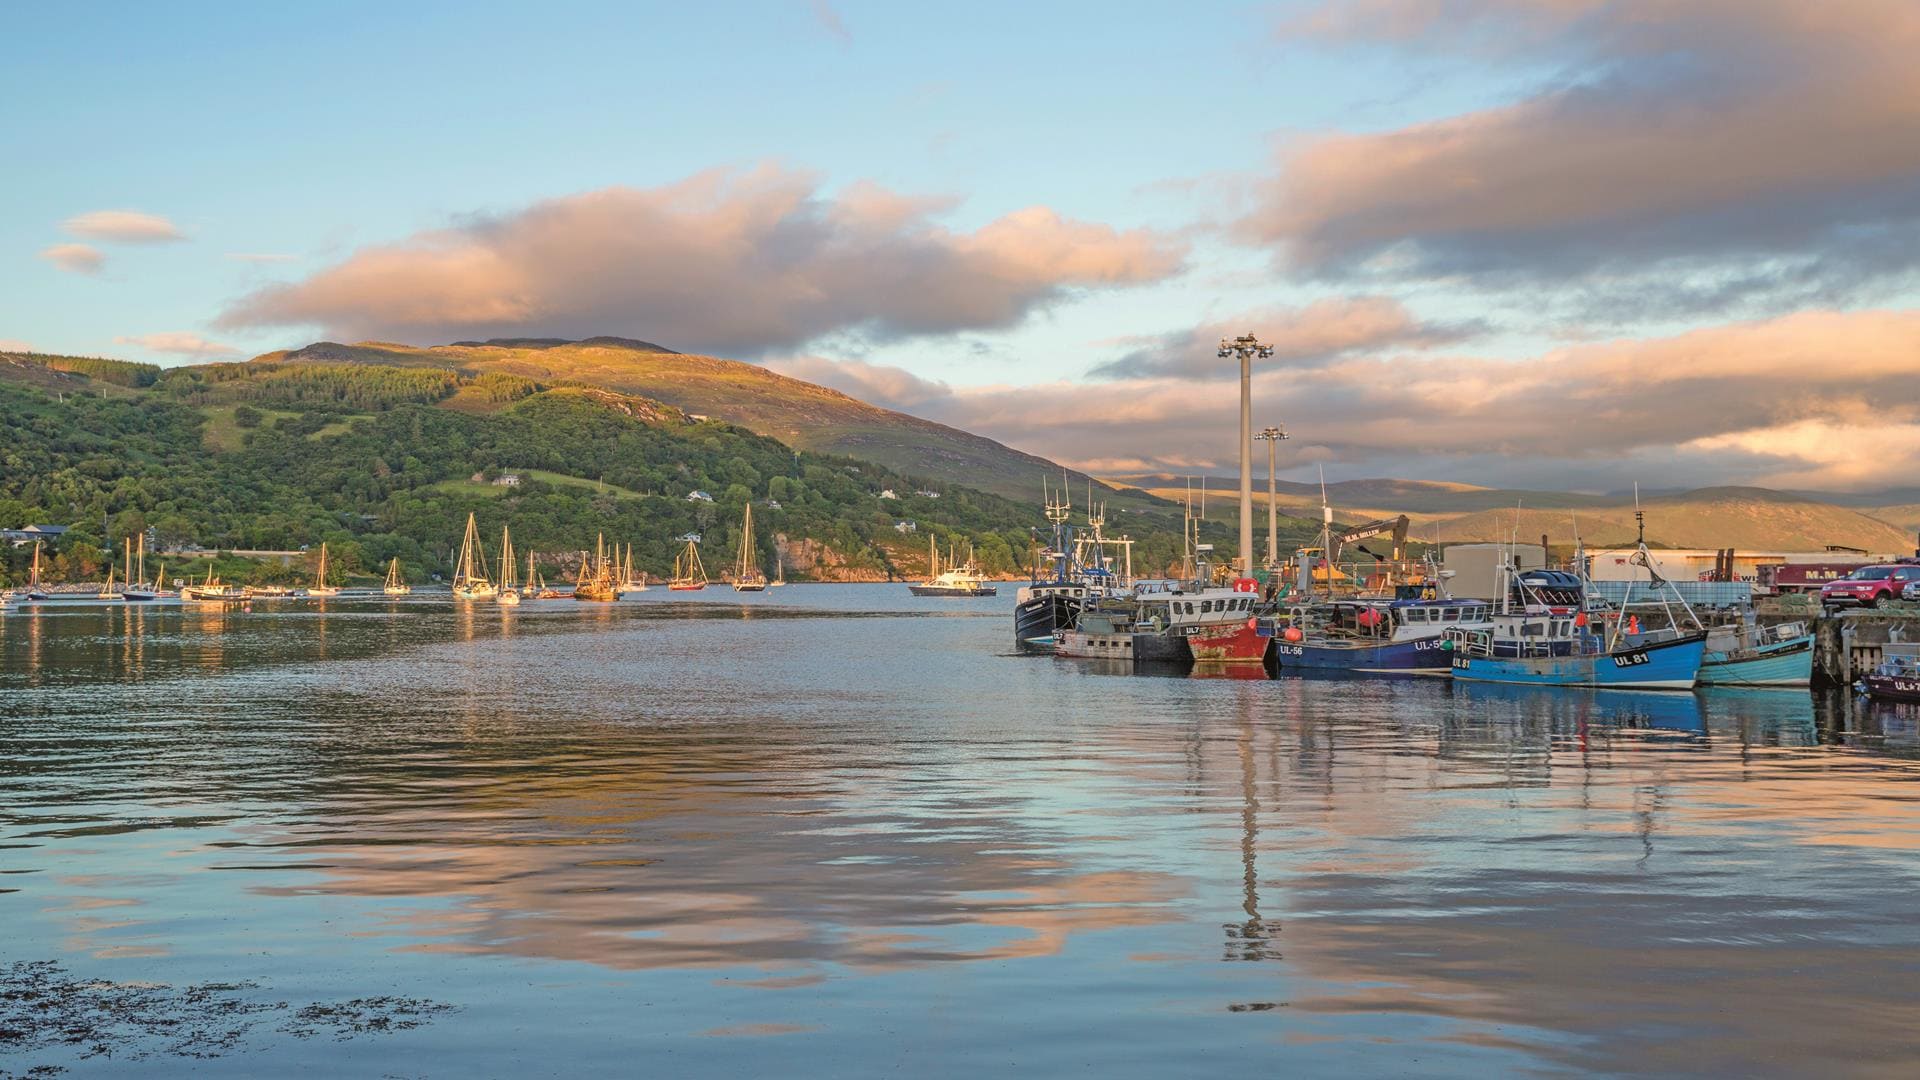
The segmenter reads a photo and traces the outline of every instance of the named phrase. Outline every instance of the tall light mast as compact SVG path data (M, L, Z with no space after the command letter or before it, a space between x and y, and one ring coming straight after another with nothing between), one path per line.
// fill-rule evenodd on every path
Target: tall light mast
M1222 338L1217 357L1224 358L1238 357L1240 365L1240 417L1239 440L1240 478L1240 535L1239 568L1241 577L1251 577L1253 549L1251 448L1252 434L1251 407L1251 362L1254 358L1269 359L1273 354L1273 347L1261 344L1253 334L1249 333L1230 340Z
M1281 427L1271 426L1261 430L1256 437L1269 443L1269 529L1267 559L1267 568L1272 569L1279 565L1277 549L1277 442L1289 438Z

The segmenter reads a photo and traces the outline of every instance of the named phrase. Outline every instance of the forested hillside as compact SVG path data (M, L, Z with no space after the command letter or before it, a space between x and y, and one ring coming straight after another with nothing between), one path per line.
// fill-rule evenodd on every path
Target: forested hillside
M855 459L804 452L723 422L696 419L651 399L512 375L358 365L281 363L229 364L162 370L141 364L12 355L0 359L0 528L42 523L73 526L52 564L55 576L95 578L104 547L150 527L163 547L294 549L328 542L336 565L345 573L369 572L396 556L414 575L445 571L470 510L488 538L510 523L519 549L543 552L554 569L598 536L634 547L636 564L658 575L669 570L677 536L698 532L713 569L731 560L744 504L753 500L762 564L784 558L790 577L871 578L922 572L928 536L974 549L985 568L1006 574L1026 565L1039 507L909 476ZM1178 550L1178 522L1141 519L1117 523L1144 541L1137 553L1141 566L1166 564ZM3 572L18 581L26 552L9 547ZM490 483L503 472L521 477L516 488ZM914 521L914 533L896 531L896 521Z

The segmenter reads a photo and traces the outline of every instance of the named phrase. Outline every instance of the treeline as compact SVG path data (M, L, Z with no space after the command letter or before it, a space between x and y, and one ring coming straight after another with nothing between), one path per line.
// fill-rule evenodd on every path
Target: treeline
M721 422L694 422L614 395L565 388L543 391L509 380L491 380L481 392L523 396L498 411L476 414L405 400L341 426L331 405L349 399L284 397L273 404L300 410L271 420L256 412L237 449L220 453L206 446L204 411L161 385L136 398L71 392L58 401L35 389L0 383L0 427L11 436L0 449L0 527L43 522L74 527L53 558L52 577L97 578L108 546L148 528L163 547L294 549L328 543L342 573L370 572L397 556L414 576L447 571L468 511L476 511L487 536L511 523L521 551L570 552L592 546L596 535L633 546L640 568L665 575L680 534L700 533L714 569L726 564L738 541L742 507L754 501L760 561L771 568L777 538L825 549L842 567L875 572L921 568L928 536L974 548L989 571L1015 571L1029 563L1035 508L960 488L943 488L939 499L915 495L927 483L864 462L801 452ZM275 372L243 384L313 388L353 384ZM1157 546L1177 554L1177 535L1168 530L1151 536L1136 563L1146 570ZM0 553L0 574L11 583L22 579L26 551ZM523 482L510 490L470 479L517 471ZM435 384L392 382L377 374L367 383L407 393ZM915 521L916 533L896 532L900 520ZM564 482L537 478L534 471L570 478ZM688 499L693 491L707 492L714 502ZM790 577L807 576L789 559Z
M462 379L456 372L440 369L358 365L251 363L210 365L169 370L158 381L158 390L179 401L201 405L240 402L277 408L347 412L379 411L407 404L431 404L448 398L458 390Z
M82 375L108 383L129 388L143 388L153 385L161 376L163 369L156 365L93 357L82 357L32 353L19 353L14 355L54 370Z

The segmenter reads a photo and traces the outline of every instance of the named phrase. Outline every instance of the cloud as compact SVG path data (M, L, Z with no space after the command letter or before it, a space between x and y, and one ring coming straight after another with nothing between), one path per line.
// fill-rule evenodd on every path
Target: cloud
M21 353L31 353L35 352L32 345L22 340L14 339L0 339L0 352Z
M105 266L105 255L96 248L86 244L72 243L62 243L49 246L40 252L40 257L52 262L60 270L72 273L96 274Z
M173 223L164 217L139 211L122 209L91 211L66 219L61 227L69 233L90 239L110 242L144 244L183 241L188 238Z
M1329 5L1284 26L1288 37L1429 51L1447 47L1551 69L1538 87L1515 102L1380 132L1324 134L1288 144L1236 231L1245 240L1271 246L1294 268L1321 276L1469 277L1537 286L1540 276L1687 274L1701 284L1738 278L1744 259L1778 259L1744 287L1766 289L1778 278L1910 272L1910 243L1920 231L1920 10L1907 0L1861 0L1841 6L1795 0L1702 0L1681 4L1648 1L1372 0L1354 5Z
M133 345L157 352L194 357L212 357L236 355L241 351L235 347L209 340L195 333L180 331L173 331L131 336L117 336L114 340L116 344Z
M812 11L816 22L829 34L844 44L852 42L851 33L838 13L827 0L813 0Z
M836 360L814 355L804 355L768 360L764 366L787 376L831 388L864 401L900 411L909 412L951 397L954 389L945 382L925 379L900 367L874 364L854 359Z
M1238 370L1238 359L1218 357L1218 341L1251 331L1275 349L1270 365L1312 365L1359 351L1393 348L1422 349L1457 342L1478 331L1474 326L1423 323L1398 301L1384 295L1326 298L1298 308L1274 307L1204 324L1192 329L1133 341L1139 346L1118 359L1097 366L1089 373L1096 378L1153 377L1206 378Z
M224 253L223 257L229 260L257 264L273 264L293 262L297 260L298 256L290 254L268 253L238 253L230 252Z
M1328 361L1303 380L1297 372L1267 369L1255 373L1255 421L1284 424L1292 435L1287 461L1324 460L1353 472L1527 486L1619 488L1639 476L1669 485L1741 482L1845 489L1908 481L1912 457L1903 448L1920 445L1920 309L1851 312L1811 311L1658 337L1579 344L1519 360L1444 354L1346 357ZM1129 462L1131 471L1202 471L1236 466L1237 379L1224 374L1211 381L1160 376L1091 385L1073 382L957 389L923 398L913 411L1085 469Z
M768 165L745 171L710 171L655 189L616 187L551 199L515 212L469 220L387 245L369 247L298 282L267 287L229 305L216 324L228 328L286 325L317 325L330 337L428 342L496 336L638 335L683 350L753 355L794 348L827 334L853 334L876 340L1010 326L1079 290L1137 285L1165 279L1180 270L1187 247L1161 234L1066 219L1044 206L1012 212L971 232L954 232L933 221L953 200L901 195L868 183L825 195L810 174Z

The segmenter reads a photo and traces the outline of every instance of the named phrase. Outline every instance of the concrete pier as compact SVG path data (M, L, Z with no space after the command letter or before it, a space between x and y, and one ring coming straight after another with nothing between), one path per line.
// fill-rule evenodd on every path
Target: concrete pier
M1813 621L1815 648L1813 683L1815 688L1848 686L1886 659L1889 645L1920 645L1920 608L1904 604L1901 609L1860 610L1816 617Z

